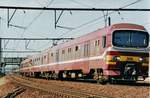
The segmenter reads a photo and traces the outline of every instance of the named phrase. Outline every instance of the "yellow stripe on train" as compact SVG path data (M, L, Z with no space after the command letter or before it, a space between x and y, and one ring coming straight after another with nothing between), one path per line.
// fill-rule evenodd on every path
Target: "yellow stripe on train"
M134 56L119 56L107 55L106 57L106 61L127 61L140 62L140 57Z
M132 56L120 56L120 61L129 61L140 62L140 57Z
M115 65L116 63L117 62L112 62L108 61L110 62L106 62L106 64L110 64Z

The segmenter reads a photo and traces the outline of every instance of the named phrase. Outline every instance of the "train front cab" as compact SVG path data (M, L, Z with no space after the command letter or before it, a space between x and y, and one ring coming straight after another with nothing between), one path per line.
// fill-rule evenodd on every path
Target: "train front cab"
M149 56L149 49L148 51L149 43L149 35L148 33L144 31L134 30L117 30L113 32L112 37L112 49L109 51L107 51L106 60L107 65L109 74L109 80L113 80L130 81L137 81L142 79L143 81L147 76L148 78Z

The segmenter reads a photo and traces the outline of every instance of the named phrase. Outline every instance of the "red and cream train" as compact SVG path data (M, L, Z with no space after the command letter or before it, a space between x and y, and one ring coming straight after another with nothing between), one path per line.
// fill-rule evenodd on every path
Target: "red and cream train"
M131 80L136 81L140 78L139 77L144 79L148 76L149 58L149 35L145 28L142 26L134 24L124 23L118 23L120 24L115 24L105 28L96 30L96 31L90 33L75 39L58 45L48 49L39 54L30 56L30 57L22 62L20 72L22 75L38 77L55 78L63 79L68 78L76 78L74 79L80 78L93 79L102 81L119 80Z

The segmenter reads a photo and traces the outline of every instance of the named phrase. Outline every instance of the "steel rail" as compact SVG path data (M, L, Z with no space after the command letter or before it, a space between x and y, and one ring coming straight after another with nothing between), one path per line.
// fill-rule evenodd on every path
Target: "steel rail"
M14 98L18 95L24 92L26 89L21 87L18 87L11 92L4 96L3 98Z
M12 79L13 77L13 81L19 83L21 85L27 86L33 88L48 92L57 96L58 97L62 96L66 96L66 98L71 98L69 97L73 98L71 97L76 98L102 98L100 97L105 98L112 98L114 97L105 96L100 94L87 92L86 90L79 90L70 88L66 88L66 86L64 86L52 83L53 84L49 84L45 86L45 84L41 84L40 86L36 86L39 85L39 84L33 81L32 81L28 78L29 79L23 78L22 79L19 77L11 76ZM53 89L48 89L48 88L52 88Z

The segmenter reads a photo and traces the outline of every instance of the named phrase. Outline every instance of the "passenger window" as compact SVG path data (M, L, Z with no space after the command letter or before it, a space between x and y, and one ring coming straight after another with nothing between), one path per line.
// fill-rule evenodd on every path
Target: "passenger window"
M77 45L75 48L75 51L78 51L79 47Z
M102 39L102 47L105 48L106 46L106 36L103 36Z
M95 46L99 46L100 42L100 40L96 40L95 42Z
M71 48L68 48L68 53L72 52L71 51Z
M65 54L65 50L62 50L62 54Z
M95 42L95 46L97 46L97 39Z
M51 53L51 56L53 56L53 53Z
M100 43L100 40L97 41L98 47Z
M70 53L72 51L70 47Z

